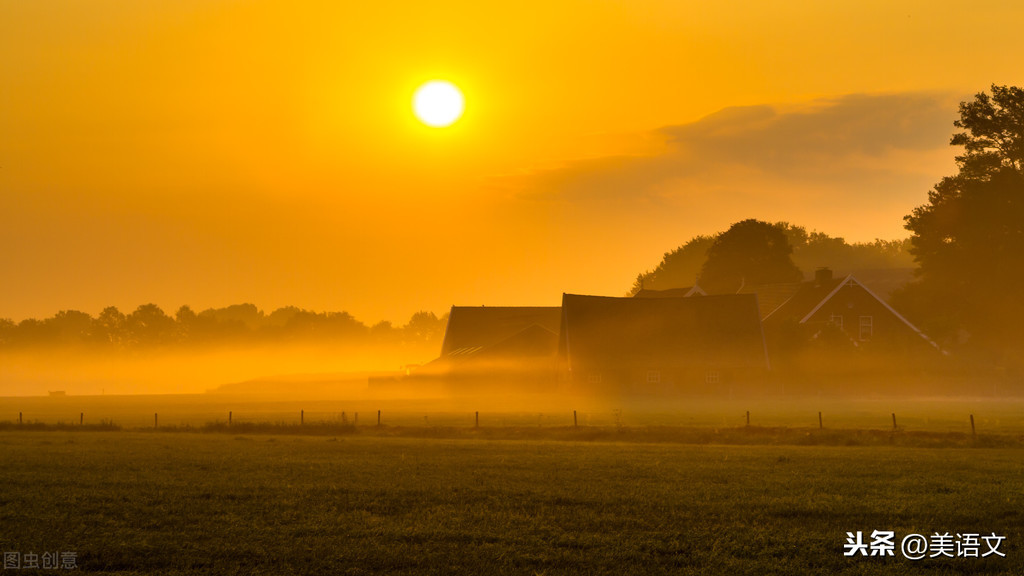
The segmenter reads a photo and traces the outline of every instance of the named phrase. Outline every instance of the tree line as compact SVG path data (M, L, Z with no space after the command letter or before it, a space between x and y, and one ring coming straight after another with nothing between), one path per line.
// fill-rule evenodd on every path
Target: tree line
M748 284L798 281L820 267L827 266L838 272L875 269L908 269L914 266L911 239L881 240L864 243L848 243L845 239L783 221L771 223L754 220L747 220L735 224L727 231L712 235L699 235L664 255L658 266L637 276L629 293L633 295L641 289L659 290L689 286L699 282L702 288L725 292L734 283L728 279L723 286L717 276L733 274L720 269L730 258L741 262L726 264L737 269L736 274L742 275Z
M279 308L268 314L249 303L207 309L196 313L189 305L181 306L173 316L166 313L156 304L143 304L127 315L114 306L106 307L96 316L77 310L63 310L48 318L41 319L29 318L16 323L9 319L0 319L0 350L40 346L67 346L122 350L159 347L251 343L278 343L315 341L375 344L436 344L443 336L448 315L438 317L432 312L421 311L414 314L404 326L396 326L385 320L369 327L346 312L316 312L292 306Z

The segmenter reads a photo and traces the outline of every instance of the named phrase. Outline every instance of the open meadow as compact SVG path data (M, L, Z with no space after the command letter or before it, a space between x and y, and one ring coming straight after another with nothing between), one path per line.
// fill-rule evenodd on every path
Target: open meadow
M49 427L0 429L0 548L21 555L71 551L82 572L122 574L1013 574L1024 573L1024 449L975 447L736 445L682 443L663 437L652 443L631 427L590 431L556 427L526 439L513 439L521 429L505 429L507 433L449 429L449 437L411 437L409 428L320 427L320 435L306 435L289 425L279 435L206 426L206 433L181 428L159 431L136 429L101 431ZM908 559L901 554L900 541L907 534L1002 535L998 556ZM866 544L873 530L896 532L893 557L843 556L848 532L863 532Z

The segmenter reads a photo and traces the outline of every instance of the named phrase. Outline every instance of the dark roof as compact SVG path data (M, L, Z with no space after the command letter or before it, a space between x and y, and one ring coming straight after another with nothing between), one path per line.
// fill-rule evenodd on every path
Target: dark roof
M702 296L707 294L697 285L687 287L667 289L662 290L644 289L640 290L633 296L639 298L662 298L687 297L699 295Z
M793 283L781 283L754 285L748 285L741 288L737 293L742 294L753 294L757 296L760 314L760 318L764 319L793 297L802 287L804 283L800 282Z
M752 295L715 295L696 298L621 298L563 294L562 321L559 344L559 354L568 359L570 370L574 362L616 363L668 367L719 365L735 367L767 367L767 359L759 317L756 297Z
M468 307L452 306L441 351L441 357L478 354L487 348L492 353L527 354L554 353L560 321L560 307Z
M796 285L794 290L789 298L769 311L763 312L763 318L767 324L772 324L789 319L802 322L804 318L830 296L847 279L841 278L832 278L823 282L813 281L804 282Z

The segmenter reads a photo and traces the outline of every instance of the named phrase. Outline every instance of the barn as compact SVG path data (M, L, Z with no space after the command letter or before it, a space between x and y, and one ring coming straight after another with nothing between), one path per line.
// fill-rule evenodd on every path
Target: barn
M452 306L439 358L421 367L416 373L418 379L431 379L457 391L476 390L498 386L505 390L511 386L522 391L551 385L555 378L558 333L561 313L559 307Z
M558 346L559 367L563 378L573 389L620 393L704 393L754 386L770 367L759 317L756 297L752 295L718 295L694 297L675 297L627 298L563 294Z

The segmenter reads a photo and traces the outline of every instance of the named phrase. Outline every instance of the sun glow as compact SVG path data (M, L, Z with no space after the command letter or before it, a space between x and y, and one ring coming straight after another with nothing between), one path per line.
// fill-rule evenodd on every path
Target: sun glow
M464 99L460 90L452 83L440 80L428 82L417 89L413 98L413 108L416 116L425 124L435 127L443 127L451 125L462 116L464 108Z

